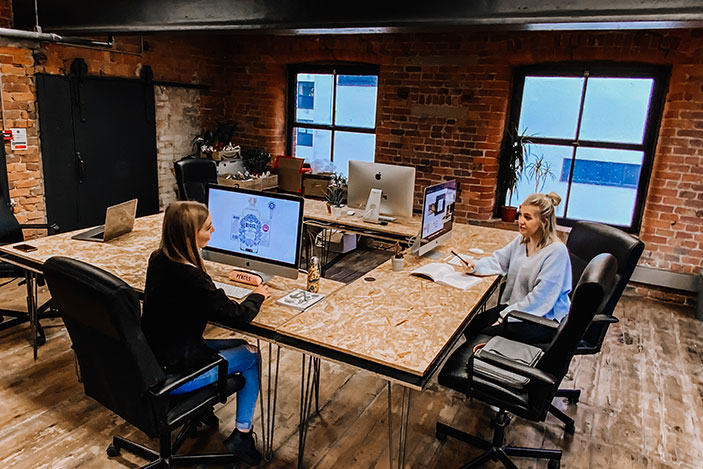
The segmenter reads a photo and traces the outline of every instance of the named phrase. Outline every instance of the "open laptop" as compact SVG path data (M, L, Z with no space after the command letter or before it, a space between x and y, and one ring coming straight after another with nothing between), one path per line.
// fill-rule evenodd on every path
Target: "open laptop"
M107 208L106 213L105 224L91 229L73 236L72 239L100 242L104 242L109 241L121 235L132 231L134 224L136 215L137 199L133 199L126 202L111 206Z

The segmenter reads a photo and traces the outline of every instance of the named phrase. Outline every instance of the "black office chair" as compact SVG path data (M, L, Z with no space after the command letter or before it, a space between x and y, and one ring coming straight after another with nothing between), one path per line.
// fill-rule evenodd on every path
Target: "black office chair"
M499 379L494 379L475 372L474 367L475 359L473 349L478 344L485 342L491 338L482 335L461 345L450 357L440 372L438 382L442 385L499 408L496 418L493 437L491 443L439 422L436 425L436 434L440 441L449 435L486 451L462 467L466 468L477 467L489 460L500 461L506 467L516 467L508 456L549 459L549 468L560 467L561 450L505 446L505 429L510 421L508 412L533 421L543 422L550 411L555 409L552 403L559 385L567 370L577 347L597 310L602 307L606 292L612 290L618 265L611 254L602 254L595 257L585 269L575 289L569 313L559 326L554 337L533 367L493 354L481 354L481 360L500 369L528 379L522 386L511 384Z
M0 195L0 244L9 244L24 241L23 229L46 229L50 235L58 231L58 226L54 224L20 224L14 216L11 206ZM4 330L26 322L31 321L27 311L0 309L0 330ZM20 278L25 278L25 271L21 268L8 262L0 261L0 278L9 279L0 285L4 286ZM52 309L51 299L38 307L38 319L57 317L56 311ZM45 341L45 335L38 321L37 323L37 343L41 346ZM44 285L44 280L40 276L37 280L40 285Z
M107 450L109 456L116 456L122 448L152 462L147 467L168 467L172 465L227 464L237 462L232 454L175 455L186 437L192 434L198 422L213 418L212 407L217 402L225 403L227 396L243 388L244 380L240 375L227 376L227 362L221 358L187 375L166 375L158 363L141 330L139 300L134 290L119 278L98 268L77 260L59 256L48 259L44 265L44 274L52 295L68 331L78 362L85 393L151 437L159 437L160 443L158 452L116 435ZM217 366L219 373L217 383L183 395L170 396L168 392ZM181 430L172 444L171 432L182 425Z
M179 200L191 200L206 203L206 185L209 183L217 184L217 164L214 160L199 158L187 157L173 163L179 194Z

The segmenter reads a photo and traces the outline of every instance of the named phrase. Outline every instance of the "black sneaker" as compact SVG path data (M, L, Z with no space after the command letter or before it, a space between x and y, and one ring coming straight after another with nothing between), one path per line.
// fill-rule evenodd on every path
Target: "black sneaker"
M229 437L224 440L225 445L235 457L239 458L243 462L252 466L256 466L261 462L262 456L260 452L256 448L252 432L241 432L235 429Z

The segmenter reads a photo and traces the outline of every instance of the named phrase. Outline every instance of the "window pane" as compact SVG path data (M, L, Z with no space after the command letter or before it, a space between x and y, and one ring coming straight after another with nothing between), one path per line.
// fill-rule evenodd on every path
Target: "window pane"
M337 85L335 125L348 126L366 128L374 128L375 124L378 77L367 75L339 75L337 78Z
M333 76L330 74L305 74L301 73L297 75L296 95L296 121L330 125L332 121L332 98Z
M576 77L526 77L525 80L519 128L520 133L524 131L529 135L557 138L575 138L581 96L584 79Z
M329 162L331 153L331 131L327 130L310 129L296 128L293 129L293 156L303 158L314 167L313 162L317 160L321 162Z
M348 160L356 160L370 162L374 162L375 139L375 135L362 133L344 132L339 131L335 133L334 152L334 161L335 171L347 176L348 170Z
M560 217L563 215L566 202L567 182L560 180L564 164L571 161L572 147L552 145L542 145L532 144L527 146L528 152L525 169L518 184L517 194L513 196L512 205L517 206L529 195L535 192L549 193L554 192L562 196L562 202L557 208L556 214Z
M567 218L595 221L612 224L629 226L632 222L637 192L637 185L644 155L643 152L624 150L578 148L577 153L567 214ZM558 179L562 180L568 177L570 162L565 162L563 172Z
M643 140L644 130L653 83L653 79L617 78L592 78L588 80L580 136L581 140L590 140L641 144Z

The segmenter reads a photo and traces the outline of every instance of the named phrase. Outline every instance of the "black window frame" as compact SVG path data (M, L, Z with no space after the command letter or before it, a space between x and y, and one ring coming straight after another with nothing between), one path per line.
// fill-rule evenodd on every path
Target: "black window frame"
M585 148L616 149L642 151L644 155L638 183L632 220L630 225L611 225L630 233L639 233L641 226L657 143L671 71L670 66L623 63L605 63L601 62L589 63L580 62L533 65L514 68L512 92L506 129L516 128L519 123L526 76L563 77L602 78L653 78L653 87L645 123L643 140L641 144L636 144L580 140L579 135L584 106L584 101L587 85L583 86L577 124L577 134L575 139L541 137L530 135L529 140L535 144L560 145L572 147L572 155L567 193L564 197L564 214L567 213L573 175L576 150L580 147ZM579 219L558 217L558 225L573 226ZM500 206L506 201L506 193L498 193L495 214L499 215Z
M378 97L380 89L380 67L376 65L359 63L302 63L288 66L288 98L286 102L287 107L286 138L286 153L293 156L293 139L297 137L293 133L294 128L318 129L331 131L330 161L334 163L334 145L335 133L339 131L371 134L376 135L378 112ZM376 116L373 127L359 127L335 125L336 109L337 75L372 75L377 77L379 81L376 104ZM299 73L322 74L329 74L333 76L332 114L331 124L320 124L302 121L296 121L297 97L298 93L297 78Z

